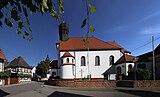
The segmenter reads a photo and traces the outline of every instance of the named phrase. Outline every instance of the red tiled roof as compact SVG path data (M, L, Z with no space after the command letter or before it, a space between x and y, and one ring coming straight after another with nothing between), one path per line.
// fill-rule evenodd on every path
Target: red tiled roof
M73 57L69 52L65 52L63 56L60 58L65 57Z
M1 48L0 49L0 59L4 59L5 61L6 58Z
M84 40L83 42L84 38L85 37L78 37L74 38L69 38L69 40L65 41L60 41L60 46L59 50L88 50L89 47L89 50L99 50L103 49L101 50L106 49L115 50L123 48L120 46L115 46L115 43L105 42L101 40L94 37L89 37L88 40L89 43L85 44Z
M53 60L50 64L51 69L58 69L58 60Z
M128 51L115 42L114 41L112 42L108 42L108 43L117 47L121 48L121 51L124 53L132 53Z
M128 62L133 62L133 61L136 57L135 56L127 55L126 54L122 56L115 64L118 64Z

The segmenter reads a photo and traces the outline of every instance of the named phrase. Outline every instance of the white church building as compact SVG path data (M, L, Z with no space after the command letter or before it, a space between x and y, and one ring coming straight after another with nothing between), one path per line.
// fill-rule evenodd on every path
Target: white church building
M60 76L61 79L74 79L87 78L89 77L93 79L102 79L115 80L117 74L118 75L123 74L127 75L129 69L133 68L134 64L133 59L134 61L135 57L130 55L130 52L126 50L114 41L110 42L106 42L95 37L88 37L87 39L88 43L83 42L84 38L85 37L77 37L69 38L68 35L69 30L68 29L68 25L64 22L59 25L59 33L60 39L58 43L56 43L56 45L58 52L58 69L57 76Z

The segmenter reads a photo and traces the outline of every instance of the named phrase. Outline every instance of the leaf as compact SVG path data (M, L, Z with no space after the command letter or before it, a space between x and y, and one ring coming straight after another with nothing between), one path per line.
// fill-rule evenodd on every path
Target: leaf
M88 38L84 38L83 41L86 45L87 44L89 43Z
M48 0L47 4L49 9L48 9L50 13L52 10L52 5L53 7L52 0Z
M18 13L17 11L13 9L11 12L11 18L12 18L16 21L20 20L20 16L19 18Z
M24 35L27 36L29 36L29 33L26 31L24 31Z
M82 23L81 28L82 28L86 25L87 19L88 18L85 18Z
M31 37L26 39L29 41L29 42L34 38Z
M21 29L24 27L23 22L18 22L18 27Z
M90 4L87 5L90 7L90 12L96 12L96 7Z
M56 18L57 21L59 18L60 18L57 13L57 11L53 10L52 9L51 16L54 16L52 17Z
M92 26L89 27L90 32L94 32L95 30L96 29Z
M2 27L2 22L0 20L0 27Z
M18 34L21 34L21 31L20 30L16 30L17 35Z
M10 19L5 18L5 22L7 26L12 27L13 27L13 23L8 20Z
M48 0L42 0L42 6L46 9L48 10L49 9L47 3Z
M23 10L25 17L28 17L27 9L24 7L23 6Z
M30 25L30 22L28 18L26 18L26 21L27 25Z
M64 10L63 4L63 0L59 0L59 13L62 14Z
M0 9L0 19L4 16L2 12L1 11Z

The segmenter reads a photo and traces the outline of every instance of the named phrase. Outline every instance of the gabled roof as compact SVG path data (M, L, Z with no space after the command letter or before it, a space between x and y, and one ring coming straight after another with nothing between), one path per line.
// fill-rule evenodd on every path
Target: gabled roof
M58 69L58 60L53 60L50 64L51 69Z
M84 37L76 37L72 38L68 38L70 39L66 41L61 41L59 42L60 44L59 50L65 51L74 50L88 50L89 47L89 50L118 50L122 49L121 47L117 46L113 45L115 44L112 45L112 43L106 42L103 41L94 37L88 37L88 43L85 43L83 40L86 38Z
M132 52L128 51L122 47L117 43L114 41L112 42L107 42L110 44L115 46L116 47L121 48L121 51L124 53L130 53Z
M124 63L133 62L133 61L136 57L135 56L127 55L126 54L122 56L115 64L119 64Z
M153 52L151 51L149 52L148 52L144 54L138 56L139 59L138 60L139 62L144 61L142 62L147 61L152 61L152 58L151 60L148 58L153 56ZM154 51L155 55L155 56L160 55L160 43L155 49Z
M20 56L17 58L16 58L9 63L7 67L6 65L6 68L10 68L19 67L31 68L25 60Z
M66 57L73 57L69 52L65 52L61 58Z
M1 59L5 60L6 58L1 48L0 49L0 59Z

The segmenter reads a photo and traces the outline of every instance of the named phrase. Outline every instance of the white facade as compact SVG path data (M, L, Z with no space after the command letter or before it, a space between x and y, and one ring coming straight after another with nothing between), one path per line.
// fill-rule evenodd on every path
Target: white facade
M119 71L117 69L118 67L121 68L121 72L119 73L126 75L128 75L129 67L130 64L132 67L132 68L136 68L134 67L135 65L135 63L131 62L133 63L123 63L116 65L116 73Z
M87 78L88 75L91 75L91 78L104 78L104 75L102 75L106 72L110 74L115 74L115 69L110 70L110 68L114 65L110 65L110 56L114 56L114 62L115 62L123 55L120 50L99 50L97 51L69 51L69 53L74 57L67 57L61 58L65 53L64 51L60 52L59 60L60 72L60 78L65 79L82 78ZM63 58L63 63L65 63L67 62L67 58L69 58L69 63L76 64L74 65L62 65L61 67L61 61ZM99 56L100 60L100 62L99 66L96 66L95 63L95 57L98 56ZM81 66L81 57L84 56L85 58L85 66Z
M4 71L4 63L1 63L0 61L0 72Z

